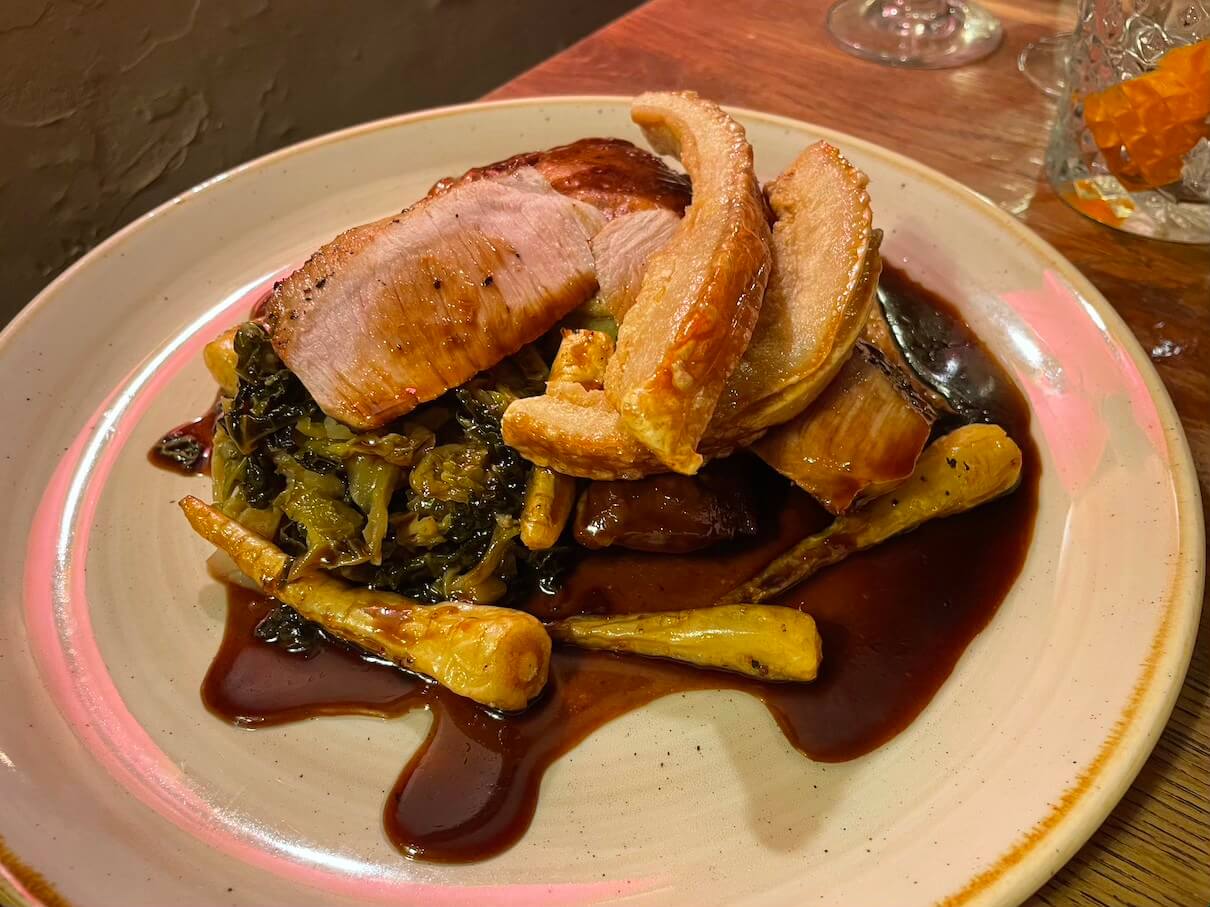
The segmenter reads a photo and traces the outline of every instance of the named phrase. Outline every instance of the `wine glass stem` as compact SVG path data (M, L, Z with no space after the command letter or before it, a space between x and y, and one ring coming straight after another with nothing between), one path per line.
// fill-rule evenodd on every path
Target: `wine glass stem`
M962 65L983 58L995 50L1001 42L1002 30L998 20L972 0L835 0L828 13L828 29L833 38L846 50L864 58L891 65L925 68L941 68Z

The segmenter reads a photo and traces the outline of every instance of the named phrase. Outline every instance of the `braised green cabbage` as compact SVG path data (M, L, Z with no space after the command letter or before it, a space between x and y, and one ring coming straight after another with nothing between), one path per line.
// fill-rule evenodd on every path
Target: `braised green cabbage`
M350 581L431 602L454 599L478 603L508 603L538 586L552 592L570 551L567 547L532 553L519 542L519 520L530 464L502 442L500 421L511 400L543 392L548 367L530 348L379 431L359 433L327 417L274 352L264 329L251 321L235 334L238 382L235 396L224 399L214 442L212 469L215 504L226 514L291 553L290 579L315 568L332 570Z

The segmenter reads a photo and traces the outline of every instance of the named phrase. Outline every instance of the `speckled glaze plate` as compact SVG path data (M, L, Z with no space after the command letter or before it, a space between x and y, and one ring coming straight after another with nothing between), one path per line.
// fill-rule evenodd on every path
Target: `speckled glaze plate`
M1053 873L1097 827L1132 780L1164 726L1188 665L1201 600L1204 542L1199 496L1184 435L1160 381L1122 321L1076 269L1019 223L952 181L886 149L795 121L743 111L762 177L776 175L808 141L827 137L866 172L888 259L952 300L1010 370L1029 399L1043 466L1038 521L1025 569L1006 600L921 717L890 743L851 763L818 765L792 749L761 704L738 693L704 692L667 698L605 726L547 773L533 826L518 845L495 859L463 866L410 863L389 846L380 824L382 801L402 762L423 739L429 718L331 718L251 732L225 725L203 710L198 687L223 631L224 596L203 568L207 547L186 528L173 502L206 484L150 468L144 453L162 430L203 409L214 390L197 354L205 341L243 316L239 298L346 227L403 208L439 177L518 152L600 134L638 138L622 99L561 97L437 110L367 125L286 149L202 185L119 232L58 279L0 336L4 524L0 574L0 874L16 900L57 905L518 905L828 905L832 907L1016 905Z

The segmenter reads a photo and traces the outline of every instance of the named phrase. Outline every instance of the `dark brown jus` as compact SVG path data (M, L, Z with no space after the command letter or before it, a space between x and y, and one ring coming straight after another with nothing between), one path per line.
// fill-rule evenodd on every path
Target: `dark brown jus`
M214 431L219 414L219 401L216 399L204 416L181 425L162 436L148 452L148 459L152 464L164 469L189 475L209 474Z
M387 835L405 853L429 861L464 862L496 855L519 839L532 819L542 776L548 765L610 719L671 693L704 689L738 690L763 700L789 740L812 760L839 761L855 758L888 741L909 724L930 701L974 636L988 623L1018 574L1033 530L1039 471L1038 455L1029 438L1028 407L1013 383L946 304L895 273L883 274L902 311L922 312L931 319L928 335L952 360L946 392L969 403L963 410L994 413L1024 451L1023 479L1017 493L966 514L933 523L830 568L788 593L777 603L803 608L818 621L825 653L820 676L813 684L769 684L659 661L561 649L554 652L549 688L523 715L494 715L432 684L361 656L314 631L273 624L269 633L287 635L296 655L256 639L252 633L271 605L243 590L231 589L228 630L203 685L203 699L214 714L240 725L264 725L329 714L395 715L426 707L434 718L428 738L404 769L385 806ZM611 549L586 554L557 595L536 594L526 605L539 616L686 608L707 605L829 518L814 502L769 470L753 466L761 533L690 554L657 554ZM980 376L975 386L960 384L964 375Z

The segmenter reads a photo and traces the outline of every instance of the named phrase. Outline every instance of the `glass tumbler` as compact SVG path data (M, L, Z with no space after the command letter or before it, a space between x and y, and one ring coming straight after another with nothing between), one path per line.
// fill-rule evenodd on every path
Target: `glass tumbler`
M1177 242L1210 243L1210 0L1081 0L1077 24L1068 46L1067 86L1061 96L1047 154L1047 175L1061 197L1080 212L1100 222L1131 233Z

